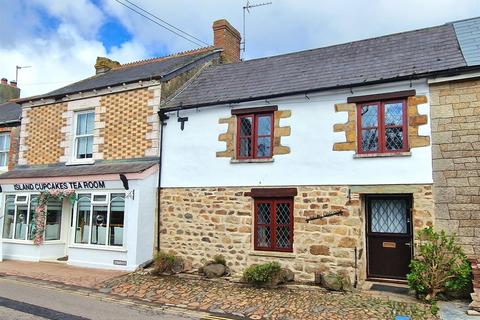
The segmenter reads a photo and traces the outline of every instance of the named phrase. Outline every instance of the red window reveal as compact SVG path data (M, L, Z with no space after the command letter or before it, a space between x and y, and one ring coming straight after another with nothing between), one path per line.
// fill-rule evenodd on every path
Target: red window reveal
M254 248L257 250L292 252L293 248L293 198L282 198L266 199L255 199Z
M238 117L237 132L237 159L251 159L272 158L273 141L273 113L261 113L257 114L247 114L236 116Z
M405 100L397 100L393 101L384 101L365 103L357 105L358 137L358 152L363 154L368 153L381 153L402 152L408 150L407 131L407 122L406 105Z

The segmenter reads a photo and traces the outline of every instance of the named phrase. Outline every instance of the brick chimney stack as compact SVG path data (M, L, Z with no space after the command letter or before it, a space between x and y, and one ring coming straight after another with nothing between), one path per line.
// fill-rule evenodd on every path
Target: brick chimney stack
M214 47L222 49L221 58L223 63L229 63L236 62L240 61L240 49L241 35L226 19L216 20L213 24L214 42Z

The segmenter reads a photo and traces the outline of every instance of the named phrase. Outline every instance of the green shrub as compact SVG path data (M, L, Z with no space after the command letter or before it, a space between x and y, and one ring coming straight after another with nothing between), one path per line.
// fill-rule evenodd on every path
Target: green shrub
M255 265L250 266L245 269L243 273L243 278L247 283L259 285L260 284L267 284L271 283L274 278L281 272L281 265L277 262L272 262L268 263Z
M224 256L220 255L215 255L213 259L213 263L217 264L221 264L225 266L226 266L226 260Z
M174 273L182 271L183 267L183 260L179 257L172 253L168 253L160 251L155 255L154 260L153 266L154 270L152 271L156 274L169 273Z
M419 232L420 245L418 246L417 255L412 261L410 265L411 272L407 276L409 287L415 291L418 296L425 296L425 300L435 302L437 294L448 291L453 292L464 290L470 282L471 270L470 264L461 248L457 243L453 236L449 236L442 230L439 234L430 227L424 229Z

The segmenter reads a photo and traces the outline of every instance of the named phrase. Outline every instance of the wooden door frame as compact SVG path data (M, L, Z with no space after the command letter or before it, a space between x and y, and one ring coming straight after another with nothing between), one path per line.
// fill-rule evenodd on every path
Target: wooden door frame
M379 199L395 199L402 198L408 200L408 214L407 219L409 219L407 226L410 232L410 240L411 244L410 249L410 258L413 259L414 255L414 245L413 212L413 194L365 194L364 197L365 226L365 231L366 267L366 279L368 280L373 279L377 280L378 279L388 282L393 282L404 281L404 280L396 278L380 277L370 276L369 265L369 254L370 256L368 239L369 235L370 219L370 212L369 201L376 198Z

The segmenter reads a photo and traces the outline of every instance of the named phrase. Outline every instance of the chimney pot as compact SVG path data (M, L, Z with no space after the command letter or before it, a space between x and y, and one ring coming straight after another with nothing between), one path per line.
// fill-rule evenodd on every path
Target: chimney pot
M8 80L6 78L2 78L1 80L1 84L4 85L8 85Z
M214 42L214 47L218 48L223 50L221 56L222 62L227 63L236 62L240 61L240 49L241 35L226 19L216 20L213 24Z
M10 86L14 87L15 89L17 86L17 82L15 81L10 81Z

